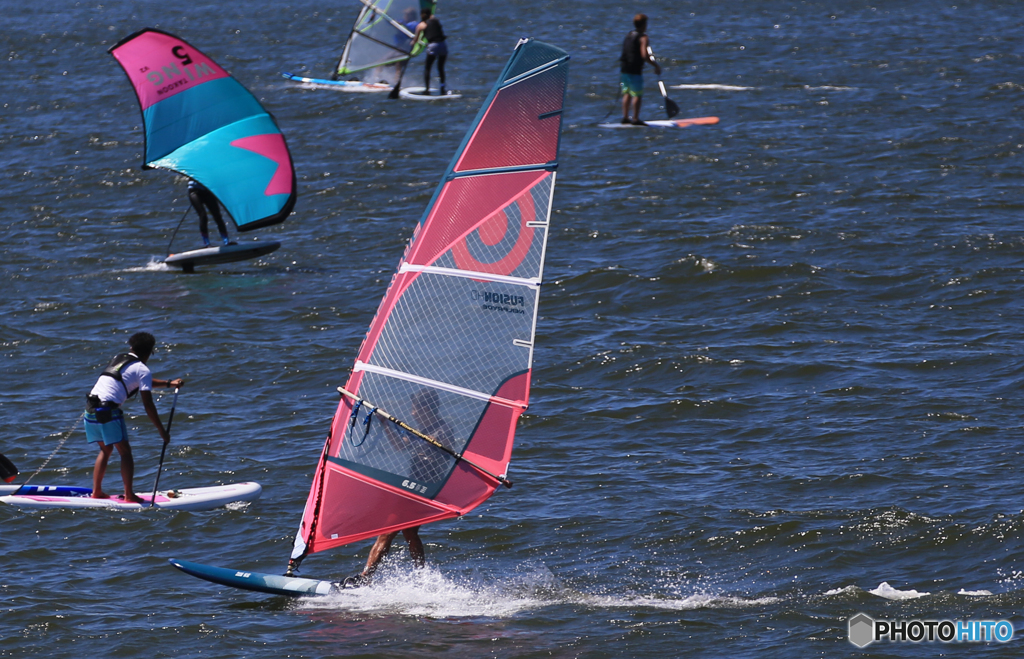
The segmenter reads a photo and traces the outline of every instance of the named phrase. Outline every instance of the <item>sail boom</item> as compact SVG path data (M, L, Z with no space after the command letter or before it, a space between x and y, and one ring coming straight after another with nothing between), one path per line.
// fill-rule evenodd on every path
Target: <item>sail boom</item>
M507 407L525 410L528 406L524 403L511 400L489 394L460 387L443 382L405 372L370 364L357 360L353 370L357 372L362 371L379 374L412 383L430 387L451 393L482 401L503 405Z

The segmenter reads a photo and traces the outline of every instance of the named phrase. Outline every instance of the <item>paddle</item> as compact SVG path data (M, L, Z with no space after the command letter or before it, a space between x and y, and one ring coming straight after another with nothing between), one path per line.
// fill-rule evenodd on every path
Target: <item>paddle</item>
M151 501L151 507L154 507L163 463L165 458L166 448L169 442L164 442L162 449ZM169 438L178 396L179 388L175 388L174 393L174 399L173 399L166 430Z
M664 104L667 116L670 119L677 115L680 110L679 106L671 99L667 95L666 87L661 79L660 70L657 74L658 78L658 85L664 101ZM648 45L648 53L652 60L654 59L653 51Z
M7 458L2 454L0 454L0 480L9 483L13 482L19 472L16 466Z
M435 439L415 429L376 406L342 387L336 389L342 394L368 407L370 414L377 414L408 432L452 456L458 461L464 462L473 468L494 479L506 487L510 488L514 485L511 480L493 473L465 458L442 444Z
M399 93L401 84L406 68L407 64L409 60L407 59L401 63L400 68L398 79L394 87L389 94L388 98L393 100L399 98Z

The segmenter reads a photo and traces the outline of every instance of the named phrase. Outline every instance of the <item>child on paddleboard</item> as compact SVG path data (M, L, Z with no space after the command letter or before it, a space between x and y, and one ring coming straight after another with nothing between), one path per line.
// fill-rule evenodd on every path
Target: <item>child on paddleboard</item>
M99 444L99 451L94 467L92 498L102 499L111 498L102 490L102 482L111 454L116 446L121 462L121 474L124 487L124 500L129 503L144 503L133 491L134 462L121 406L138 392L148 416L166 445L171 438L161 421L152 397L151 387L180 388L184 383L183 379L161 380L153 377L146 363L155 350L155 338L148 332L138 332L129 338L130 352L116 355L103 371L87 397L87 406L85 414L85 428L88 443Z

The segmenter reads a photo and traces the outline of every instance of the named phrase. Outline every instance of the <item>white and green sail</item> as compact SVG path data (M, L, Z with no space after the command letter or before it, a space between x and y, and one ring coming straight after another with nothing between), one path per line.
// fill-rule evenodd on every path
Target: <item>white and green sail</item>
M420 20L421 9L434 11L436 4L430 0L361 0L363 5L347 41L334 75L335 79L394 85L400 80L407 60L419 53L423 49L423 44L413 44L415 29Z

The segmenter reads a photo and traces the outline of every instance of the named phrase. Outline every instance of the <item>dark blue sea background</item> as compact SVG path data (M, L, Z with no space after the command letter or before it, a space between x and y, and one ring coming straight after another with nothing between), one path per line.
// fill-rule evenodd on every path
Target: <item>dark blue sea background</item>
M1024 403L1024 244L1022 22L1019 3L940 1L885 3L655 1L636 5L518 0L496 3L442 0L439 13L449 38L448 83L463 99L433 104L300 88L278 73L328 76L358 11L359 2L4 2L0 107L0 280L0 450L29 476L68 438L34 483L89 485L95 452L73 426L100 367L139 329L156 334L155 376L185 378L160 485L183 487L256 480L264 497L247 507L201 512L24 511L0 504L0 657L652 657L1019 656L1024 627ZM520 422L510 475L517 483L463 518L422 528L429 566L417 572L400 543L375 585L322 599L291 600L214 586L172 569L169 557L252 571L283 572L341 385L407 242L451 156L521 36L532 36L566 49L572 59L534 361L531 407ZM255 233L284 243L272 256L183 275L158 264L186 207L184 178L142 168L141 116L128 81L106 48L146 25L177 33L226 67L273 112L294 154L300 197L288 222ZM636 10L650 14L650 37L670 90L684 117L720 116L718 126L614 131L596 126L616 108L619 48ZM1010 620L1020 631L1009 644L875 643L860 651L847 640L847 620L859 611L880 619ZM129 407L140 491L153 487L160 441L137 402ZM308 557L302 576L339 579L362 567L369 541ZM649 68L644 117L664 117ZM175 237L176 248L199 246L193 214ZM415 61L406 84L418 84L423 60ZM106 485L117 492L116 461Z

